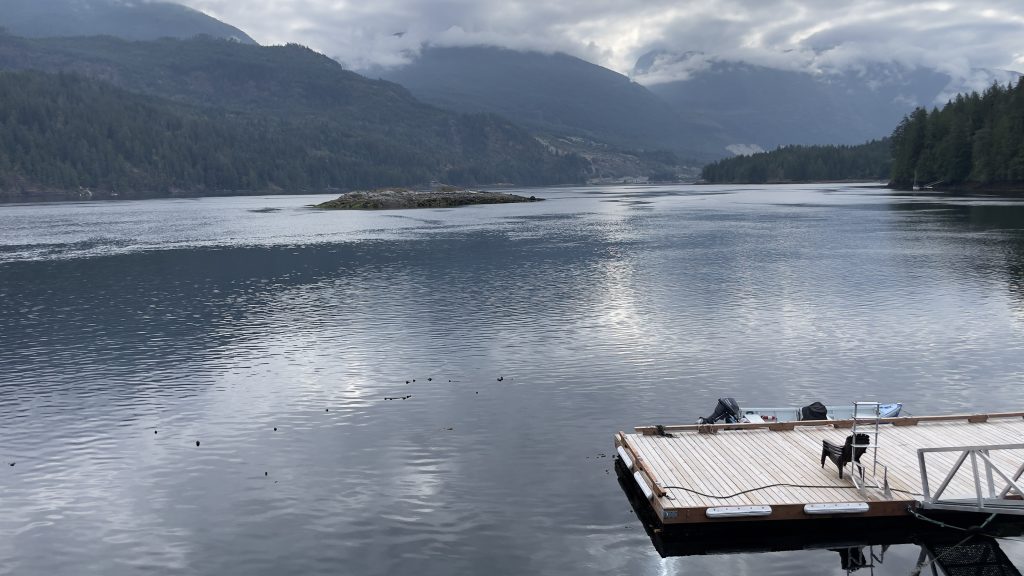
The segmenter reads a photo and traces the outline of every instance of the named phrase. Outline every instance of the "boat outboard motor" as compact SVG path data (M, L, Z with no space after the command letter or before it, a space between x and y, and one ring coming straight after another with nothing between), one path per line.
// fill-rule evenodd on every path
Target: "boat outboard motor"
M827 420L827 408L821 402L815 402L807 406L801 408L801 413L800 420L802 421L815 420Z
M741 418L741 412L738 404L733 397L726 397L718 400L715 410L709 417L702 417L698 419L698 424L713 424L723 419L727 423L738 423Z

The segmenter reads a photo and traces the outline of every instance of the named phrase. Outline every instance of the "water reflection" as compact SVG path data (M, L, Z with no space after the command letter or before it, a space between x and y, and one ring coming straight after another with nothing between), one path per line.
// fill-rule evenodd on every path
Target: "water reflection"
M997 278L1004 279L1011 294L1024 304L1024 201L992 199L984 200L939 196L907 202L893 202L889 209L913 215L914 230L923 233L922 238L944 247L958 247L963 256L963 270L970 272L972 279ZM1001 257L994 260L978 252L987 252ZM998 265L998 269L989 268L993 264Z
M838 570L837 553L824 550L774 555L659 557L619 491L611 464L611 432L651 422L690 422L722 395L735 395L744 405L850 401L851 385L866 395L905 401L911 413L1006 409L1024 404L1024 322L1019 295L1020 227L1011 221L979 225L957 207L914 205L861 189L667 187L561 189L542 192L549 202L463 210L328 215L305 210L294 197L0 207L0 458L17 466L0 465L0 574L125 573L309 574L590 573L816 573L819 560ZM893 545L882 566L913 565L919 550Z

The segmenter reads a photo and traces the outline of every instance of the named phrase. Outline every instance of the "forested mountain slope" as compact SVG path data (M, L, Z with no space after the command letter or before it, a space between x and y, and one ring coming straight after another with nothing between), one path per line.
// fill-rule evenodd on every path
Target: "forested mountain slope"
M89 38L28 39L0 35L0 69L72 73L92 79L78 86L73 80L35 77L36 94L0 101L0 117L19 120L34 97L44 104L58 107L86 94L89 98L75 103L75 114L99 114L125 99L169 119L176 118L220 144L234 169L189 173L188 163L128 164L150 176L138 179L162 194L177 188L191 193L272 189L292 191L425 183L434 179L469 185L485 183L550 184L582 181L588 165L578 156L553 154L523 130L494 115L458 115L426 105L395 84L368 79L343 69L337 62L300 46L262 47L206 38L131 42L107 37ZM100 174L82 166L72 172L81 179L70 178L67 166L58 171L25 173L25 163L8 161L4 181L22 183L8 194L38 193L55 186L126 186L130 182L113 173L106 185L92 176ZM245 167L258 156L247 153L259 142L268 143L267 154L280 155L279 170L253 173ZM39 138L56 134L58 116L47 111L33 126ZM186 154L198 165L213 166L208 158L198 159L199 155L218 152L194 138L194 152L171 155L179 161ZM161 133L158 122L152 127L140 126L142 142ZM115 117L104 135L123 127ZM165 133L163 137L185 137L187 130ZM59 89L50 95L45 82L56 82ZM17 76L7 76L6 83L17 85ZM111 92L105 85L113 84L122 90Z

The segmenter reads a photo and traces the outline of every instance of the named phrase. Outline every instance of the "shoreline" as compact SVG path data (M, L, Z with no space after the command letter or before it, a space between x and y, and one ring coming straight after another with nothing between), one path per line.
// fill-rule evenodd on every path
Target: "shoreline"
M1009 183L991 184L969 183L953 186L937 186L916 190L906 187L893 186L890 182L854 179L850 180L820 180L765 182L758 183L750 182L711 182L703 181L694 183L701 186L720 185L766 186L773 186L807 184L811 185L844 184L863 184L867 187L890 190L894 192L921 194L958 194L974 196L1001 196L1024 197L1024 183Z

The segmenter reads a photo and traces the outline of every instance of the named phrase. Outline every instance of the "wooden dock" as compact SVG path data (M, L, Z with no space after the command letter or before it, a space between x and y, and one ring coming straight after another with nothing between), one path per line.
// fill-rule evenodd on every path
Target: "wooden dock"
M1024 412L879 419L878 442L874 444L874 419L871 424L872 444L859 461L874 479L867 477L867 488L857 489L847 471L840 480L836 465L827 460L821 468L822 439L841 446L851 431L853 420L832 421L640 427L633 433L618 432L614 440L622 462L633 472L638 484L645 484L653 511L664 525L722 522L786 521L854 515L860 517L904 517L919 506L925 491L920 474L919 449L1024 444ZM932 452L927 454L928 484L933 494L957 462L958 452ZM945 492L951 498L975 498L977 482L969 460L949 482ZM1024 468L1024 448L990 451L991 460L1001 468L1019 476ZM858 421L859 431L867 426Z

